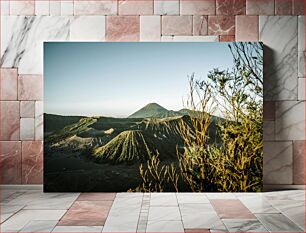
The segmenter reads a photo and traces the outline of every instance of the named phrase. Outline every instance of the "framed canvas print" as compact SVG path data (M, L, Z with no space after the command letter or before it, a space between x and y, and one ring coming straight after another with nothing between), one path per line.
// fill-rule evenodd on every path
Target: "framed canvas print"
M130 192L257 192L262 190L263 138L263 44L253 42L213 43L179 43L111 43L89 42L44 42L44 190L50 192L77 191Z

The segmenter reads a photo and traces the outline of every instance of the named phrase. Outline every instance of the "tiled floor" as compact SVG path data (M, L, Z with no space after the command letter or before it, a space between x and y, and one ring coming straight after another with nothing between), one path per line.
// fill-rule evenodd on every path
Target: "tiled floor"
M73 193L44 193L39 190L6 190L1 190L1 227L0 232L183 232L193 233L216 232L305 232L305 190L285 191L262 193L154 193Z

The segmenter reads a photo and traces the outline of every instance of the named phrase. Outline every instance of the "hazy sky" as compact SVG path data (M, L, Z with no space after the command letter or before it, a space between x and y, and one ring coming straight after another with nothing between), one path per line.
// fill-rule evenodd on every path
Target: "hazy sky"
M179 42L153 43L132 43L80 42L47 42L44 46L44 74L45 112L66 115L98 115L118 117L126 117L151 102L155 102L170 110L178 110L183 108L183 101L188 95L188 76L194 72L196 77L204 79L209 71L217 67L224 69L232 67L233 61L227 43L194 43Z

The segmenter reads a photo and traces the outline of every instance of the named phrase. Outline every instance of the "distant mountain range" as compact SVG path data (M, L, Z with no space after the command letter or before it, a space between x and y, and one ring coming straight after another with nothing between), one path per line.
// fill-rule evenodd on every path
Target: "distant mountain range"
M89 157L94 158L97 162L126 163L130 164L140 161L145 162L150 156L158 151L162 160L166 160L176 158L176 147L183 148L183 139L180 132L180 125L183 120L192 130L191 119L202 113L186 109L182 109L178 111L168 110L156 103L150 103L126 118L118 118L98 116L94 117L78 116L64 116L49 114L45 114L44 130L45 132L45 154L53 154L56 150L67 155L71 153L79 152L85 154ZM216 127L215 120L218 118L212 115L212 123L209 129L211 138L215 139Z
M130 118L162 118L180 116L187 115L191 115L192 113L192 111L188 109L182 109L178 111L168 110L165 108L156 103L150 103L148 104L139 110L127 117Z

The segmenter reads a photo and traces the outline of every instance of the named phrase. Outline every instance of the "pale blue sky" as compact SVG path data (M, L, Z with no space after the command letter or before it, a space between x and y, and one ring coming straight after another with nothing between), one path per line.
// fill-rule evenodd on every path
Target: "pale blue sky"
M46 42L44 46L44 76L45 112L66 115L95 115L119 117L126 117L151 102L155 102L170 110L178 110L183 108L183 101L188 95L188 76L194 72L197 78L207 78L207 73L214 68L226 69L232 67L233 61L227 43L193 43L170 43L129 43L73 42Z

